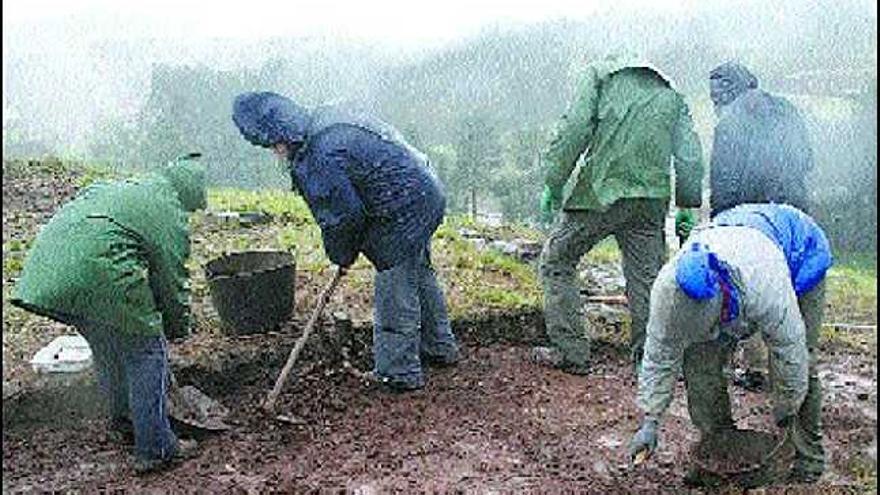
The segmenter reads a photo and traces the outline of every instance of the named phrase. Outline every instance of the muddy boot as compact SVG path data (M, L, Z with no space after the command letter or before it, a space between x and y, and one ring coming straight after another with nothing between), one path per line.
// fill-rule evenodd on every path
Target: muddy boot
M397 393L401 393L413 391L421 389L424 387L424 383L414 383L397 380L392 380L391 378L378 375L375 371L363 373L361 377L369 386L374 386L379 388L386 392Z
M766 376L759 370L746 369L748 370L737 370L733 378L733 385L752 392L763 392L766 387Z
M175 452L169 459L150 459L136 458L133 465L136 475L142 475L158 472L171 468L184 461L196 457L198 453L198 443L194 440L178 440Z
M134 445L135 441L134 427L130 420L126 418L114 418L110 420L107 435L107 441L109 442L130 445Z
M437 356L429 354L422 354L421 359L422 364L434 367L444 368L456 366L462 360L461 351L452 356Z
M565 360L560 351L552 347L536 346L531 350L530 360L534 363L543 366L561 370L571 374L580 375L584 375L588 373L588 367L584 365L576 365Z

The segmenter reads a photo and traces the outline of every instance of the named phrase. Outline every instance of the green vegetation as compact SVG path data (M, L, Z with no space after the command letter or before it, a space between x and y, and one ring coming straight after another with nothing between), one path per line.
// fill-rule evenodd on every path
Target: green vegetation
M21 239L13 238L5 241L2 246L3 258L3 272L4 278L17 277L23 268L26 253L34 239Z
M263 212L286 221L297 223L311 222L311 215L305 202L300 196L290 191L271 189L257 190L253 191L229 188L210 188L208 192L208 204L210 209L217 211L256 212Z
M825 322L861 325L877 325L877 288L876 259L869 256L857 256L849 255L841 258L829 272L827 277ZM822 330L821 340L825 343L841 344L859 349L877 355L877 330L858 330L832 327L826 325Z
M115 172L104 166L95 164L83 164L77 167L79 170L75 183L80 188L85 187L97 181L111 180L120 176L122 174Z
M23 268L24 264L24 256L4 256L3 261L3 269L4 277L14 277L18 275Z
M840 322L859 324L876 324L877 283L876 266L872 267L858 262L846 262L832 267L827 276L827 293L830 310L825 321L833 320Z
M621 252L614 237L609 237L596 244L592 250L585 256L585 259L588 263L597 264L618 263L621 258Z

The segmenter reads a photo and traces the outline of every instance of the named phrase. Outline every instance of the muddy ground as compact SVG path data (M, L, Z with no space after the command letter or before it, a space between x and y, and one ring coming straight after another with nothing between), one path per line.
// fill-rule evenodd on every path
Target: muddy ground
M105 421L89 414L55 426L46 422L3 429L3 493L57 491L92 492L97 490L158 493L296 493L339 489L357 493L418 492L513 493L517 492L678 493L690 490L681 480L688 467L688 450L697 434L688 421L682 385L663 425L659 454L637 468L629 468L623 450L637 423L633 379L620 349L606 345L597 349L594 373L583 378L538 367L527 362L528 348L521 343L479 339L479 329L464 330L466 358L456 368L430 369L425 390L399 395L370 388L329 361L299 375L283 396L278 410L302 419L302 425L287 425L265 418L255 406L268 390L278 367L263 371L255 382L242 387L236 376L227 376L230 394L219 397L233 410L232 431L201 439L202 455L164 473L138 478L129 467L129 448L104 439ZM844 349L827 349L821 366L826 383L825 434L832 468L817 486L778 485L768 488L767 493L859 493L858 469L876 469L876 364ZM733 390L738 425L771 430L765 395ZM222 381L209 385L213 394L223 393Z

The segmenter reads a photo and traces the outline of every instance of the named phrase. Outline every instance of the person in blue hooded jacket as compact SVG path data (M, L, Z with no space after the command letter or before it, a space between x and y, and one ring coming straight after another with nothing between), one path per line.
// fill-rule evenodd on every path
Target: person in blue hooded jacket
M631 456L656 449L660 418L670 404L679 367L683 367L690 417L703 437L734 427L723 369L738 342L760 332L769 348L774 420L779 427L788 429L797 455L791 475L794 481L815 481L826 469L821 427L821 386L815 363L824 305L824 277L833 262L828 238L812 218L792 206L770 204L744 204L718 215L707 227L696 229L686 244L662 269L653 286L642 373L639 377L638 404L645 417L629 445Z
M444 365L454 364L459 358L458 345L450 327L445 299L431 264L429 246L432 235L443 220L446 202L443 189L424 155L408 144L395 128L367 114L338 106L323 106L310 111L284 96L270 92L251 92L239 95L233 103L233 120L242 135L252 144L272 149L280 158L287 160L294 189L303 196L321 230L325 252L333 263L347 269L361 252L376 267L374 302L373 377L393 390L414 390L424 386L422 362Z

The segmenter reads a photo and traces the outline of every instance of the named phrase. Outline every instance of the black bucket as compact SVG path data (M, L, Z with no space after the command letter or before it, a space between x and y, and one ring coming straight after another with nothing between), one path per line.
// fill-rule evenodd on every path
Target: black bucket
M206 276L211 293L212 303L228 331L235 334L252 334L274 330L289 318L294 305L295 271L295 259L290 253L282 251L249 251L229 254L211 261L205 265Z

